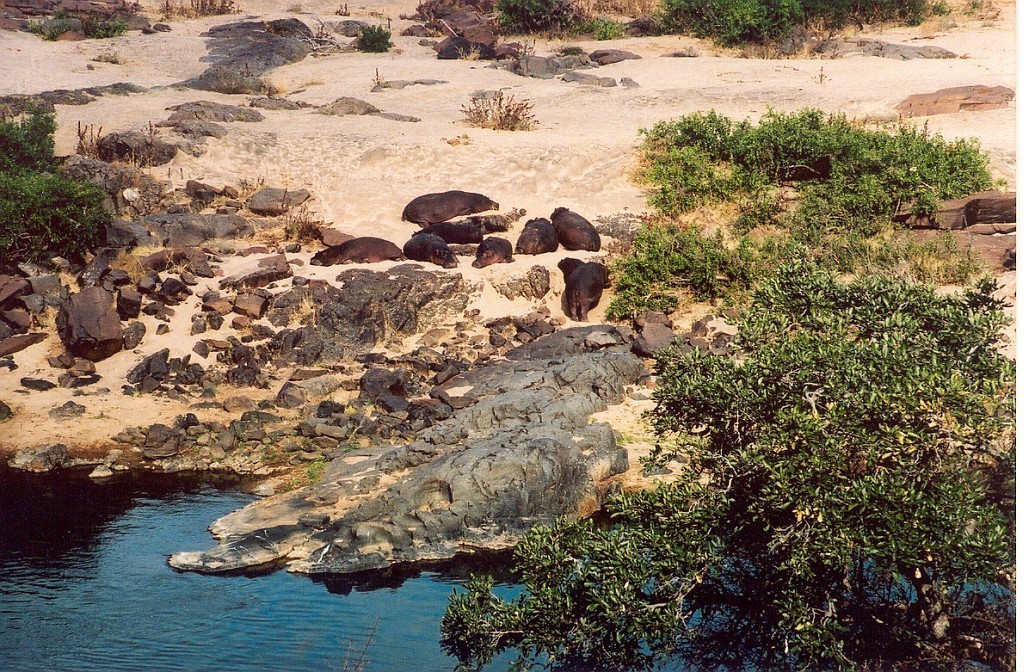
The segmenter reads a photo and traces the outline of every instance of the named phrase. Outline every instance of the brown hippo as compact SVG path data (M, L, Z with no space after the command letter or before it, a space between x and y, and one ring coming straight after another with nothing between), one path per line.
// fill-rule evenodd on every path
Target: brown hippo
M483 268L496 263L510 263L513 259L513 251L511 243L504 239L495 236L491 236L482 241L477 249L476 258L472 265L474 268Z
M380 238L372 237L357 237L335 246L329 247L316 253L310 261L310 265L327 266L348 263L369 263L393 259L403 259L403 252L394 243Z
M537 218L528 221L517 241L515 248L515 253L533 255L556 251L558 247L559 241L557 234L551 222L543 218Z
M403 251L406 257L412 260L427 262L447 268L457 268L457 259L445 241L437 235L421 233L413 236L404 246Z
M477 244L482 242L483 238L483 232L481 227L469 222L441 222L426 226L416 234L427 233L437 235L450 244Z
M604 288L610 287L608 272L603 264L596 262L585 262L572 258L564 258L557 265L562 270L566 288L563 298L564 309L567 317L578 322L586 320L588 312L599 304Z
M566 249L572 250L599 251L601 245L600 236L595 227L586 219L578 214L563 207L555 208L551 216L551 221L556 231L559 243Z
M482 194L462 191L454 190L444 192L427 194L416 197L405 206L402 215L402 220L424 225L443 222L462 215L468 215L489 210L495 210L499 209L499 204Z

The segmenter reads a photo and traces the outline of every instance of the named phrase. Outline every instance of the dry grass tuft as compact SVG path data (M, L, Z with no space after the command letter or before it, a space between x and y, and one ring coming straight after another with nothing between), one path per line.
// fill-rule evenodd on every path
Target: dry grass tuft
M283 217L285 240L296 241L300 243L314 242L320 240L320 230L326 223L309 211L306 205L302 205L296 209L289 212Z
M514 96L505 97L500 91L496 97L487 99L473 98L468 107L464 105L461 109L470 125L481 128L515 131L520 130L533 130L536 126L536 120L532 113L533 104L525 100L517 101Z
M95 127L92 123L83 127L82 122L78 120L77 127L78 142L75 152L80 155L91 158L99 158L99 154L97 146L99 139L103 137L102 127Z
M187 4L184 0L177 1L171 0L164 0L160 10L165 17L196 18L208 16L216 16L237 13L241 11L235 4L234 0L188 0Z

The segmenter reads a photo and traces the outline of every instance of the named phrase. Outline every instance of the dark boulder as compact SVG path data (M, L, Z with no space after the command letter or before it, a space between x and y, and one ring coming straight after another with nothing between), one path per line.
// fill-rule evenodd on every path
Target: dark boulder
M123 348L123 331L118 313L115 308L113 295L102 288L93 286L85 289L62 302L57 318L57 328L62 341L67 349L74 354L95 361L99 361L114 354Z
M102 136L96 143L98 155L102 160L110 162L120 161L143 167L163 165L171 161L178 152L178 146L151 135L136 131L113 132Z

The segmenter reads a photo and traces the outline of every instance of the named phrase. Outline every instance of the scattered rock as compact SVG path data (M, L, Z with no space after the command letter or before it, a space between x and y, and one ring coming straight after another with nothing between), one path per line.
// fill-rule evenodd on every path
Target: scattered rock
M125 217L145 216L161 208L165 203L167 184L155 179L138 167L125 164L112 164L98 159L72 154L64 160L60 170L66 176L95 184L103 190L107 197L106 204L115 214ZM150 246L154 245L144 227L116 221L104 227L104 234L108 247Z
M84 405L78 404L72 401L69 401L64 404L50 410L49 417L60 420L65 420L79 417L85 413L87 409Z

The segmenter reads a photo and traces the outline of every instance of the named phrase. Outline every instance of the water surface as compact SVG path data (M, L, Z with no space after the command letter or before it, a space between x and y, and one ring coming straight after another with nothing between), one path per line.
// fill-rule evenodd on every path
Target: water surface
M29 671L186 670L296 671L301 670L452 670L456 662L442 653L438 644L440 620L452 590L466 579L472 567L465 563L318 580L281 571L255 577L223 577L174 572L165 562L172 552L211 547L208 523L254 499L229 482L213 483L154 475L113 480L100 484L66 474L35 476L0 469L0 660L4 669ZM517 590L505 583L496 592L508 597ZM491 560L486 572L505 565L504 559Z

